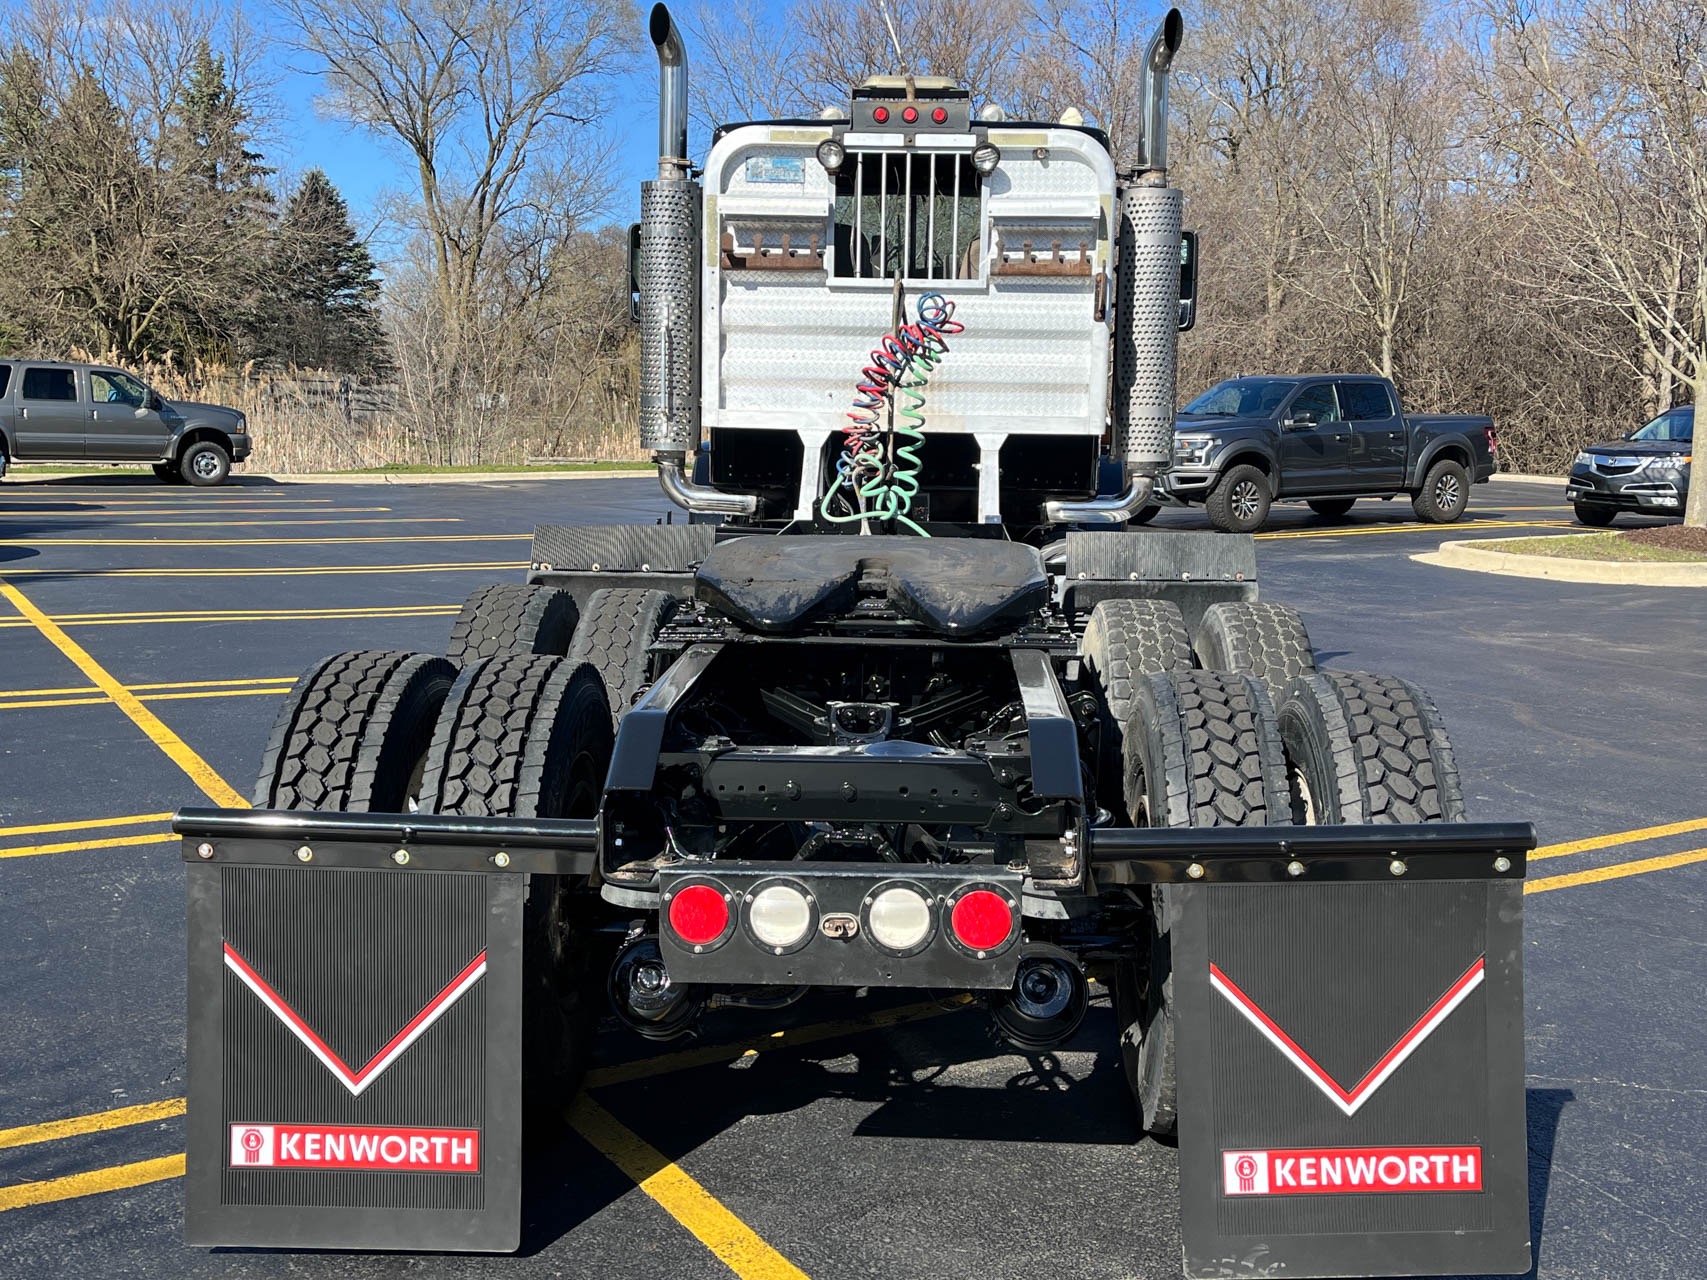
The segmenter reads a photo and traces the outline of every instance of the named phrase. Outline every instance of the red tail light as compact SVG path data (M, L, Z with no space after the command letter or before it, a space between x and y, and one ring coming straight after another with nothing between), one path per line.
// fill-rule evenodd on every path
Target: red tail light
M873 109L873 119L876 123L881 124L886 123L889 117L889 112L887 108L882 106L878 106Z
M1487 441L1490 454L1496 454L1498 446L1496 431L1491 425L1486 430Z
M909 106L903 109L902 115L903 121L909 124L917 122L919 113L916 108Z
M932 111L932 117L933 122L939 125L944 124L948 118L948 114L944 108L938 107Z
M730 913L726 899L720 891L707 884L688 885L676 892L669 905L668 916L670 927L686 944L703 947L720 939L729 929Z
M951 926L956 938L970 950L984 952L994 950L1007 941L1013 930L1013 911L1008 901L995 892L985 889L974 889L955 902L951 914Z

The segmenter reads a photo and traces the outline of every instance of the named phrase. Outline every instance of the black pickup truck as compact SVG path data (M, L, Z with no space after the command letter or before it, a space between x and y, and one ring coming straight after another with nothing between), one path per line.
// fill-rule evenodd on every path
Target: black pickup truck
M1163 505L1203 504L1213 525L1225 531L1250 532L1263 526L1273 500L1302 500L1321 515L1343 516L1358 498L1409 495L1418 518L1435 524L1456 521L1467 507L1470 485L1487 481L1494 472L1495 431L1491 419L1482 416L1405 414L1389 380L1367 375L1245 376L1217 384L1177 413L1173 467L1158 486L1157 499Z

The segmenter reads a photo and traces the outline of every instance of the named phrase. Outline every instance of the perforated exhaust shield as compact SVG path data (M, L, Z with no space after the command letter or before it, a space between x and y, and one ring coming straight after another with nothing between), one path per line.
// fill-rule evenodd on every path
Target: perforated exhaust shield
M639 277L640 293L641 364L640 438L641 448L655 452L686 453L697 448L699 441L699 344L698 339L699 229L701 213L701 186L691 180L657 180L642 183Z
M1176 383L1182 193L1176 188L1133 186L1121 191L1118 251L1114 377L1114 455L1142 474L1153 474L1171 463Z

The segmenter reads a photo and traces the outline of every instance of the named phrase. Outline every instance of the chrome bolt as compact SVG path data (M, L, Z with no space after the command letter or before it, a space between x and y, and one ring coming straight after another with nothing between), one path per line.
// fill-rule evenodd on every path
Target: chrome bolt
M209 843L202 843L197 846L196 852L200 858L207 859L211 859L214 853L214 847Z
M1204 867L1200 863L1192 862L1187 869L1187 875L1192 879L1201 879L1205 873Z
M311 847L305 845L300 847L295 851L295 855L299 861L306 863L312 860L313 854Z
M506 851L499 851L493 856L493 861L496 866L500 868L507 868L510 864L510 857Z
M405 849L397 849L392 856L392 860L399 866L403 866L408 864L410 860L410 853Z
M1501 873L1508 872L1511 868L1512 864L1510 859L1502 855L1495 859L1494 866L1496 872Z
M1302 876L1305 871L1305 867L1302 862L1294 860L1288 863L1286 869L1289 875L1295 877Z
M1392 875L1396 876L1403 876L1407 870L1406 864L1403 860L1395 858L1389 863L1389 870Z

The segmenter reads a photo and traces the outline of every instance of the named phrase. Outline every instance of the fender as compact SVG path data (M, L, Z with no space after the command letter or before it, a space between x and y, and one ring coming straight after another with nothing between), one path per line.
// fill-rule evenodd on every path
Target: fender
M1419 487L1429 468L1443 451L1456 447L1463 455L1466 470L1474 470L1476 453L1462 432L1453 432L1433 437L1420 453L1417 460L1407 473L1406 487L1412 489Z

